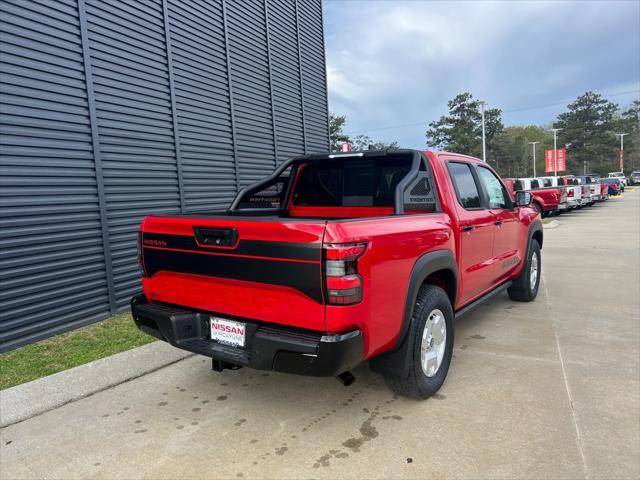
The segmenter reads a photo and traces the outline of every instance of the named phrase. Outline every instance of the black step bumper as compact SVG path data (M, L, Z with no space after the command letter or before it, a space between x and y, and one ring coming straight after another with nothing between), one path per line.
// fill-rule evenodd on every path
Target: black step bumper
M361 332L357 330L340 335L324 335L320 332L307 331L280 326L267 325L239 319L246 324L246 346L242 348L224 345L210 339L210 314L163 304L148 303L144 295L138 295L131 300L132 316L139 329L178 348L211 357L216 360L240 366L246 366L258 369L314 376L333 376L349 370L363 361L363 338Z

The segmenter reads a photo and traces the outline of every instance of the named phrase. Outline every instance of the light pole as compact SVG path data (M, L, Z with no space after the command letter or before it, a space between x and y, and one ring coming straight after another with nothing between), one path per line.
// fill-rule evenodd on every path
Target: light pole
M485 103L484 101L480 101L481 112L482 126L482 150L483 160L486 164L486 147L485 126Z
M557 132L561 131L563 129L557 128L553 128L548 130L548 131L553 132L554 136L554 151L553 155L554 171L554 176L557 176Z
M623 168L624 168L624 136L628 135L628 133L616 133L615 135L620 137L620 172L624 172Z
M541 143L540 141L536 141L534 142L529 142L529 144L531 144L533 148L533 176L535 179L536 175L536 144Z

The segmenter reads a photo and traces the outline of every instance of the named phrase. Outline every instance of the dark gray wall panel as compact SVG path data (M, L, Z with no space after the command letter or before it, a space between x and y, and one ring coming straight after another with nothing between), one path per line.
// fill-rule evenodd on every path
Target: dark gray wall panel
M0 285L0 344L3 350L76 327L107 315L109 308L95 173L90 130L77 5L73 2L42 2L2 1L0 5L0 83Z
M328 118L326 88L326 68L325 63L321 0L298 0L298 10L300 45L300 55L302 63L302 76L306 139L309 153L327 151L329 147L328 142Z
M0 352L95 321L127 308L130 298L140 290L136 243L139 220L146 214L192 212L226 208L239 188L270 174L278 161L307 152L327 150L328 139L321 0L0 0L0 283Z
M227 0L227 28L229 47L229 57L233 90L233 107L235 119L236 138L240 184L243 187L264 177L275 169L274 133L273 132L265 15L263 0Z
M286 159L304 152L303 123L297 41L296 14L295 0L268 1L269 37L270 43L276 135L278 148L278 161L281 162Z
M168 2L171 44L176 102L187 211L202 211L227 208L236 192L233 141L225 49L222 5L221 1L189 0L172 0Z
M87 0L87 18L91 52L91 59L108 216L109 237L112 248L112 259L117 307L125 307L140 287L136 245L137 231L142 217L147 214L179 212L180 207L171 106L167 68L163 7L161 1L129 2L118 0Z

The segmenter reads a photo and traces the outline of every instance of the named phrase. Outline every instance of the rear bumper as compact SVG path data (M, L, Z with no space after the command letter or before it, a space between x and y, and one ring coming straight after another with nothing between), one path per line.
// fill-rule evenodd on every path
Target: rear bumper
M340 335L324 335L320 332L307 331L274 325L260 324L238 318L246 324L245 348L224 345L210 339L209 313L182 309L174 306L148 303L144 295L138 295L131 300L132 317L139 329L144 332L179 348L235 365L251 367L257 369L313 376L334 376L353 368L363 361L363 339L361 331L357 330Z

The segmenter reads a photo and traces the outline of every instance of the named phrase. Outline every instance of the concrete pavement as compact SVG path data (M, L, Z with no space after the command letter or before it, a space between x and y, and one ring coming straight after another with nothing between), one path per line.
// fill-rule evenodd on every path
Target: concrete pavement
M138 348L93 361L49 376L44 378L0 391L0 426L4 427L32 417L103 390L149 373L192 355L190 352L174 348L163 342L154 342Z
M24 478L468 478L636 479L640 477L640 230L640 191L615 200L559 217L560 227L544 231L543 280L537 301L527 304L512 302L504 295L457 322L454 357L447 381L439 394L423 403L392 395L380 378L365 367L356 369L357 382L347 389L333 379L317 379L247 370L217 374L209 370L209 360L195 356L1 430L0 475L3 479Z

